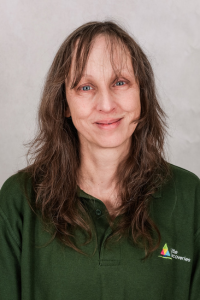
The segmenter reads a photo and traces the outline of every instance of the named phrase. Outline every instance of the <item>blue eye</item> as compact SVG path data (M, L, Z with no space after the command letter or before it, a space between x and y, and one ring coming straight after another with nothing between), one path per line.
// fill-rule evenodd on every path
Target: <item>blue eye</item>
M115 84L118 86L121 86L125 84L125 82L123 81L119 81Z
M84 92L85 91L91 90L91 87L88 85L84 86L81 88Z

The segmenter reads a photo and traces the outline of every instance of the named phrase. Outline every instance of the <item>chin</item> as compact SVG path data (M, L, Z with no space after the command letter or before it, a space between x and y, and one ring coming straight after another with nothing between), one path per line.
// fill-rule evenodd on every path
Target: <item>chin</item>
M113 139L109 138L111 139L98 140L98 145L102 148L111 148L126 147L128 148L128 141L126 140L119 140Z

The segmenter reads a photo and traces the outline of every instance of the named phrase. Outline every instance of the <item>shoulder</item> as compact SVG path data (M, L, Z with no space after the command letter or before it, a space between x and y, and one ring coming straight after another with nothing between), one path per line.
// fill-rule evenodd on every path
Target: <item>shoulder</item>
M26 220L30 219L30 215L33 213L28 202L33 200L34 194L31 177L27 173L23 172L19 172L6 180L2 187L0 191L0 235L2 236L6 235L7 237L12 236L19 246L21 242L23 228L24 223L25 225Z
M170 167L171 173L173 177L176 182L185 183L187 182L187 184L198 184L200 180L199 180L198 176L191 172L185 169L175 165L171 164L170 163Z
M171 175L168 181L162 188L162 196L164 201L161 203L165 203L165 211L169 210L169 215L175 214L176 217L185 221L194 223L195 231L196 232L199 230L200 226L200 180L197 175L187 170L177 166L170 164Z
M19 214L24 210L29 208L28 200L32 198L34 194L34 192L32 186L32 182L31 178L29 174L24 172L20 172L16 174L15 174L7 179L3 185L0 191L0 212L6 217L10 218L14 218L14 214Z
M162 187L162 192L164 192L171 191L171 192L176 194L177 195L186 195L184 196L190 195L190 199L192 196L195 197L196 191L200 189L200 180L198 176L191 172L185 169L175 165L171 164L169 164L170 172L168 179Z
M28 173L21 171L13 175L6 180L2 186L0 191L1 193L14 192L21 190L23 188L28 184L29 188L31 187L31 177Z
M20 197L26 195L27 193L29 194L31 193L33 189L32 186L32 182L31 177L28 173L20 171L20 172L17 173L8 178L4 183L1 188L0 193L0 199L1 199L5 197L13 197L11 196ZM0 206L2 201L0 200Z
M183 197L185 194L185 197L190 196L190 198L195 198L196 194L197 196L197 191L200 195L200 180L197 175L185 169L178 166L176 166L172 164L170 164L171 176L169 181L169 185L172 184L174 188L177 195L181 195Z
M179 216L181 211L183 219L185 215L192 215L199 220L199 228L200 226L200 218L198 217L198 213L200 216L200 181L198 177L193 173L187 170L169 163L170 175L161 187L159 196L162 201L156 202L159 207L162 206L163 210L168 211L169 216L176 212Z

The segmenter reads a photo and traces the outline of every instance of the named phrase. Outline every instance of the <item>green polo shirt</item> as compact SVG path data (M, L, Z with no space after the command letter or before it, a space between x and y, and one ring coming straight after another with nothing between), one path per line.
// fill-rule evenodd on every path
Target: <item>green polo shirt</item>
M81 254L55 240L51 241L51 235L45 231L40 217L31 210L22 188L26 176L22 174L17 174L9 178L4 184L0 193L0 300L7 300L67 300L130 300L170 300L196 300L200 299L200 181L195 175L181 168L171 165L173 176L152 198L150 213L161 233L161 242L159 247L149 259L143 261L144 251L125 237L118 242L104 243L112 231L109 225L107 217L108 212L103 202L79 190L79 198L87 208L92 220L93 238L89 244L83 246L84 234L77 230L76 235L76 243L87 255ZM34 201L35 197L30 180L28 191L30 198Z

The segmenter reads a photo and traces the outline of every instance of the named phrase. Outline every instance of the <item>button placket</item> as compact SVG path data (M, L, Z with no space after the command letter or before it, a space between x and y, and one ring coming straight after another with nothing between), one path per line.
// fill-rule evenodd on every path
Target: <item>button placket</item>
M109 240L107 246L106 241L109 236L112 232L112 230L110 227L106 230L105 234L104 239L101 246L100 253L100 260L99 262L100 266L116 266L120 264L121 258L121 248L120 241L115 242L113 243L110 241ZM110 246L109 244L111 242Z
M112 243L112 241L108 241L108 245L107 246L106 240L108 237L112 232L107 216L108 213L106 207L104 203L98 199L91 197L87 196L89 197L85 198L89 200L88 204L89 208L94 224L97 236L98 249L99 257L99 266L105 267L108 266L116 266L120 265L121 257L121 246L119 241L117 242Z

